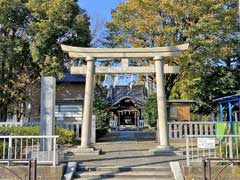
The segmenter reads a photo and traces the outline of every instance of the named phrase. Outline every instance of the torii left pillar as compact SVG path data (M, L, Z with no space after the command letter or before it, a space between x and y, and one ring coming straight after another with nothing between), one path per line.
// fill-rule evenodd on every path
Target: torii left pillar
M87 64L86 81L85 89L84 104L83 119L81 131L81 145L80 149L78 153L83 154L94 153L99 154L99 151L95 150L93 149L95 148L91 147L91 132L90 134L92 123L92 117L93 111L92 113L93 108L92 108L94 92L94 84L95 64L95 58L93 57L87 57L86 60Z
M86 83L85 88L85 93L83 118L81 136L81 146L82 148L86 148L90 147L90 135L89 131L91 128L91 124L92 110L91 105L92 107L93 95L93 90L94 92L93 85L94 76L95 66L95 58L91 57L88 57L86 58L87 64Z

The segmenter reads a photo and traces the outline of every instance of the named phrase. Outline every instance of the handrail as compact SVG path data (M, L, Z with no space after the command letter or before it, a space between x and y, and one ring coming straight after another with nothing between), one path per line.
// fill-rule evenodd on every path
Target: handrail
M7 163L9 164L16 161L25 159L25 161L29 159L29 157L38 159L38 163L42 163L46 164L47 163L51 163L54 167L58 162L58 156L56 155L57 151L57 139L59 136L46 135L46 136L41 135L37 136L13 136L7 135L9 136L0 136L0 139L3 144L2 148L3 148L2 154L0 154L0 163Z
M203 158L203 168L204 180L210 180L212 179L211 166L211 161L215 161L219 160L218 161L222 160L227 161L231 161L224 166L220 170L215 177L214 180L217 180L219 176L224 170L225 169L229 166L235 162L233 161L238 162L240 161L240 159L238 158ZM206 171L207 173L206 167L207 169L207 162L208 164L208 177L207 179L207 175ZM237 167L239 167L238 165Z
M9 136L0 136L0 138L59 138L59 136L57 135L55 136L47 135L33 136L34 135L30 136L26 135L28 136L18 136L12 135L14 136L7 135Z

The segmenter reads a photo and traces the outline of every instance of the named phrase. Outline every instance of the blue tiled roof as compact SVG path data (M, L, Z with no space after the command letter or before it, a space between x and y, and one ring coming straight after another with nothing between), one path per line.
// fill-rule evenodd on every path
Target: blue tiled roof
M143 86L135 86L131 89L128 88L130 87L124 86L116 86L116 87L111 89L111 93L109 93L107 98L106 99L107 101L113 105L117 104L118 103L122 100L127 98L132 99L138 104L142 104L144 100L144 97L146 97L146 93Z
M66 83L64 82L73 83L85 83L85 75L76 75L70 74L70 72L66 70L64 73L64 77L60 79L57 80L57 83Z

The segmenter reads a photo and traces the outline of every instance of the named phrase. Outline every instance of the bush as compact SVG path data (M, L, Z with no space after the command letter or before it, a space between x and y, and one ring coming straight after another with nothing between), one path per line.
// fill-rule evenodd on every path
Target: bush
M152 127L156 127L158 117L157 100L157 96L154 92L154 94L151 94L146 100L143 107L143 115L145 120L147 124L148 125Z
M0 127L0 135L5 136L9 135L16 136L25 136L30 135L35 136L39 135L40 131L40 127L38 126L24 126L22 127ZM57 138L57 143L60 144L73 144L75 140L75 134L73 131L65 129L58 127L56 127L55 131L59 138Z
M108 128L104 128L102 129L96 129L96 137L99 138L103 137L108 131Z
M96 128L99 129L104 129L109 128L110 111L109 113L108 109L109 107L108 105L102 97L103 96L97 95L95 95L93 105L93 114L95 115L96 119Z
M75 135L74 131L68 130L63 128L57 127L56 127L55 131L57 136L58 134L59 136L58 140L57 138L57 143L60 144L74 144L76 136Z

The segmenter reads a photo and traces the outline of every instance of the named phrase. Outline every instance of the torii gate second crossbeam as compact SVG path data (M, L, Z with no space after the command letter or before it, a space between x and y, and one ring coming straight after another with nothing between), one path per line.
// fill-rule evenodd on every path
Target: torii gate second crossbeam
M172 66L164 65L162 61L162 57L167 57L176 56L180 55L180 51L186 50L188 48L188 44L181 44L183 45L165 47L147 48L85 48L69 46L65 45L61 45L63 51L68 53L71 58L84 58L87 62L87 66L77 67L71 67L71 74L86 74L86 83L85 88L84 107L81 140L81 148L85 151L87 149L91 149L90 141L90 137L92 114L92 107L94 88L94 73L105 74L152 74L156 73L157 98L158 106L158 128L159 146L156 148L162 151L169 151L169 143L167 123L166 103L165 92L164 77L164 73L179 73L179 66ZM96 58L121 58L122 66L120 67L95 67L95 62ZM137 67L129 66L128 58L153 58L155 62L155 66Z

